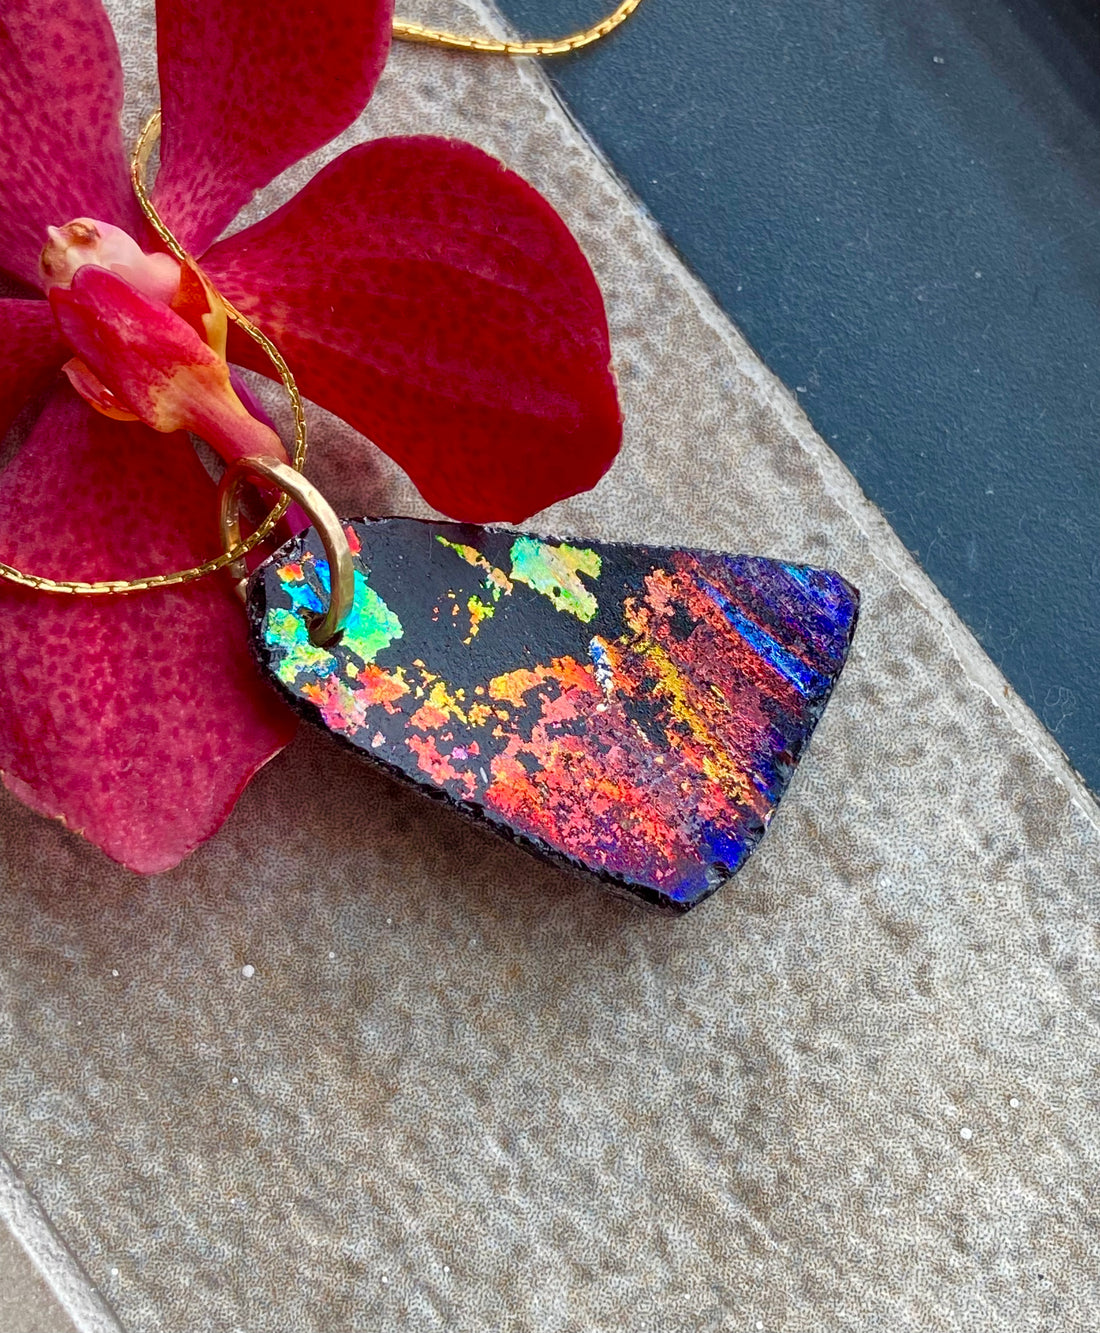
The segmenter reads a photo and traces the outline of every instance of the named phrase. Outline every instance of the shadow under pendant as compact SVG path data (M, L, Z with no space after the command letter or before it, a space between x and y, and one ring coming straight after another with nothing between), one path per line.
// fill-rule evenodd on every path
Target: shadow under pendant
M328 565L317 533L309 528L260 565L249 581L247 603L253 649L265 673L298 712L373 762L555 862L596 875L607 887L681 913L702 901L742 866L767 827L845 661L858 616L859 592L834 572L749 556L622 544L576 543L493 528L392 518L345 523L355 562L355 606L341 634L327 646L312 644L308 629L328 596Z

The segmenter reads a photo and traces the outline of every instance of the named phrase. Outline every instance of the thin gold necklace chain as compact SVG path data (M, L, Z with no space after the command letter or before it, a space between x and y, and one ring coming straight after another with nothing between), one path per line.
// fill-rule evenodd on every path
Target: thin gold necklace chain
M518 57L541 57L569 53L598 41L626 21L640 5L641 0L624 0L613 12L592 26L559 39L541 39L525 41L505 41L489 38L464 36L398 19L393 20L393 36L400 40L473 52Z
M0 579L38 591L67 595L90 596L118 595L187 584L235 564L267 538L286 511L290 500L285 494L248 538L200 564L168 573L149 575L128 580L92 581L57 579L24 571L0 561ZM623 0L616 10L595 25L561 39L513 42L459 35L395 19L392 34L400 40L485 54L537 57L568 53L596 42L619 26L637 9L642 0ZM229 319L258 344L277 372L290 402L294 426L293 469L302 472L308 447L306 419L302 399L292 373L278 349L262 331L228 301L221 297ZM130 175L133 191L148 222L172 255L182 263L188 259L186 252L158 214L147 192L146 171L149 157L160 136L161 114L159 109L150 116L136 142L131 158Z

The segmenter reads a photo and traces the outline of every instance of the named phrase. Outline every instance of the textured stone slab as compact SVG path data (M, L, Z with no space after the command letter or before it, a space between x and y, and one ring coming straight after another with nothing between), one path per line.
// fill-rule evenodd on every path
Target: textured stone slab
M613 900L481 833L307 733L255 781L224 831L176 872L143 883L108 866L61 828L1 802L0 1142L129 1333L247 1329L662 1333L852 1330L856 1333L1093 1333L1100 1304L1095 1223L1099 1159L1096 1084L1100 815L1059 756L795 407L567 124L534 69L399 49L360 134L433 131L474 138L545 189L578 233L605 287L627 421L626 449L602 487L539 518L546 530L577 538L744 550L840 570L863 591L863 615L850 660L768 838L728 889L677 923ZM361 444L330 419L314 412L314 476L342 513L425 513L403 482L379 462L363 474ZM114 2L132 77L131 125L155 100L148 6ZM416 15L472 23L460 7ZM266 196L281 200L304 178L298 172Z
M858 615L858 595L838 574L759 558L621 544L571 544L511 531L401 519L347 523L354 564L355 598L345 630L324 648L311 642L310 626L328 603L329 567L319 535L313 529L289 542L252 576L247 597L254 653L293 708L364 757L564 867L592 873L607 886L673 911L685 911L710 895L745 863L771 819L844 664Z

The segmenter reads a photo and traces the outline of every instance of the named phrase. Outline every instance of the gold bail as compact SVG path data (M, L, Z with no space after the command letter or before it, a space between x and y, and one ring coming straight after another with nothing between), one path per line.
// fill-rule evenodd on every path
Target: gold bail
M352 552L342 523L320 491L299 472L286 464L265 457L246 457L237 460L226 469L219 487L219 518L223 545L228 552L241 545L239 514L240 487L245 480L261 478L274 484L303 509L320 537L328 561L329 575L329 604L324 614L315 617L309 628L310 640L321 647L331 642L346 624L354 604L354 569ZM243 593L247 572L243 557L229 566Z

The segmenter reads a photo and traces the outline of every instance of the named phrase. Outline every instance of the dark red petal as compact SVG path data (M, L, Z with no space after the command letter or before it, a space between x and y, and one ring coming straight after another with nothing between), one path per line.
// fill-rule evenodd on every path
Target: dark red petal
M0 267L38 287L38 258L46 239L45 229L85 215L111 222L137 235L141 219L132 195L119 123L122 100L122 75L114 35L99 0L0 0Z
M392 0L226 0L162 0L157 4L159 69L164 120L160 167L154 197L163 218L192 253L199 254L218 235L256 191L297 160L322 146L350 124L368 103L388 53L393 10Z
M595 278L574 239L550 205L522 179L470 144L429 138L382 139L351 150L331 164L278 213L212 249L203 264L216 286L267 331L281 348L307 397L346 419L400 463L432 506L453 517L469 521L517 520L598 482L619 449L621 426L603 304ZM229 354L266 370L237 340Z
M60 337L48 304L41 300L0 300L0 441L6 432L13 418L32 397L43 389L70 354Z
M260 678L247 650L243 610L224 579L213 577L181 588L121 597L75 598L28 592L0 582L0 766L5 784L32 808L54 815L133 870L150 873L168 869L220 826L252 774L288 741L294 729L290 715ZM54 577L124 578L193 564L216 551L215 490L184 435L157 435L142 425L113 422L93 412L66 387L59 388L16 460L0 477L0 558Z

